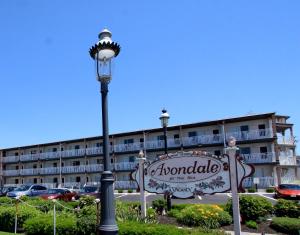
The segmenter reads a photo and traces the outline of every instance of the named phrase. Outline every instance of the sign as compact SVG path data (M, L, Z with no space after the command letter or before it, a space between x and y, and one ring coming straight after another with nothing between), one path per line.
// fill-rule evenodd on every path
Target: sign
M201 151L192 151L188 152L179 152L172 154L161 155L157 160L151 163L145 161L144 189L149 192L161 194L171 194L179 198L187 198L196 195L211 194L229 191L231 188L230 181L229 156L225 154L221 156L217 156ZM249 176L254 172L254 168L241 162L238 159L237 164L238 185L241 187L243 179ZM137 169L133 174L134 179L139 183L139 177L140 171Z

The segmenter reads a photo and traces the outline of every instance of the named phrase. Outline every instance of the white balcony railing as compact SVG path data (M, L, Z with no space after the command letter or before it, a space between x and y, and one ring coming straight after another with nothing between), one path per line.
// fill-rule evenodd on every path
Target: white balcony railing
M18 162L19 160L19 156L8 156L1 158L3 159L3 163L7 163Z
M134 170L137 164L138 163L132 162L123 162L119 163L115 163L114 165L114 169L115 171L126 170Z
M203 144L207 144L222 143L223 141L223 135L221 134L216 134L214 135L202 135L190 137L184 137L182 140L184 146L195 145Z
M59 174L60 172L60 168L58 167L49 167L47 168L40 168L39 171L40 169L40 174Z
M260 139L267 138L271 138L273 137L272 132L273 134L272 129L268 128L270 129L259 129L247 131L243 131L231 132L226 133L226 138L235 137L237 141L242 141Z
M15 176L19 175L19 170L3 170L3 175L6 176Z
M45 153L40 153L40 159L45 160L52 159L56 159L60 158L61 154L63 153L61 152L43 152Z
M293 145L295 144L295 140L294 137L290 137L278 136L277 139L278 144L285 145Z
M143 143L132 143L130 144L122 144L114 145L114 151L117 152L135 151L137 151L141 149L142 147L143 149Z
M21 169L20 171L20 175L38 175L39 173L39 169L37 168L32 168L28 169Z
M93 164L89 165L84 166L86 167L86 171L89 172L102 172L103 170L103 165L101 164Z
M92 148L87 148L86 150L86 154L89 155L98 155L103 154L103 150L102 147L90 147Z
M136 189L137 187L137 183L134 181L115 181L114 185L115 187L115 189Z
M243 159L246 163L269 163L276 162L276 158L275 153L271 152L267 152L269 153L257 153L245 154L241 154L241 155Z
M68 150L62 151L62 156L63 158L74 157L80 157L85 155L85 150L87 149L71 149L73 150Z
M280 155L279 158L280 165L297 165L296 158L297 157L291 156Z
M85 166L83 165L81 166L67 166L62 168L62 173L81 173L85 172Z
M274 178L272 177L257 177L259 178L259 182L258 187L260 188L264 188L273 187L274 185ZM253 182L253 178L247 177L249 178L244 179L243 183L243 187L250 188L248 187L253 187L255 186Z

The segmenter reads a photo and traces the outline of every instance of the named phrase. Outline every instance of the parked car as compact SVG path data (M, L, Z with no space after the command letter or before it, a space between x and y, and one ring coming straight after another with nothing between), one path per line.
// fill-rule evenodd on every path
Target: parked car
M71 191L72 192L79 193L80 191L80 187L75 185L71 186L67 186L63 187Z
M49 190L44 194L40 195L40 197L47 200L48 199L56 199L60 200L69 201L74 200L77 195L77 193L71 191L65 188L55 188L51 189L47 189Z
M14 198L18 198L22 196L37 196L43 194L47 192L47 188L45 186L33 184L24 184L26 185L21 185L21 186L12 191L7 193L7 196L10 197Z
M97 198L100 198L100 195L99 186L84 186L81 190L80 189L79 196L93 196Z
M5 186L1 188L0 189L0 196L6 196L8 192L10 192L16 189L18 187L14 186Z
M300 199L300 185L298 184L281 184L277 187L275 187L275 197L278 198L287 198L296 199Z

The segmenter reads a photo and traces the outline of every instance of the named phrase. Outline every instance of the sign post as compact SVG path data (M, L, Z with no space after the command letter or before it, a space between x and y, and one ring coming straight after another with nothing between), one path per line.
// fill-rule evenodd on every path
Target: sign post
M140 192L141 210L141 216L142 218L146 218L146 200L144 186L144 163L146 159L145 157L144 159L144 153L141 149L139 153L139 159L138 157L139 163L139 172L141 172L141 174L139 176L139 184Z
M230 181L231 185L232 201L233 216L234 224L234 229L235 235L239 235L241 234L240 215L239 205L238 184L237 161L236 157L236 153L238 149L236 146L236 140L232 137L231 137L228 144L230 146L225 148L226 155L227 153L229 157L230 173Z
M258 192L258 190L259 178L258 177L254 177L253 180L254 185L255 183L256 192Z

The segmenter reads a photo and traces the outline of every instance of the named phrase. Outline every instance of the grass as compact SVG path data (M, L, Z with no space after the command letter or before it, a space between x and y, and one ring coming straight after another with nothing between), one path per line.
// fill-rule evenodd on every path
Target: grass
M0 235L14 235L14 233L2 232L0 230ZM23 234L19 234L17 235L21 235Z

